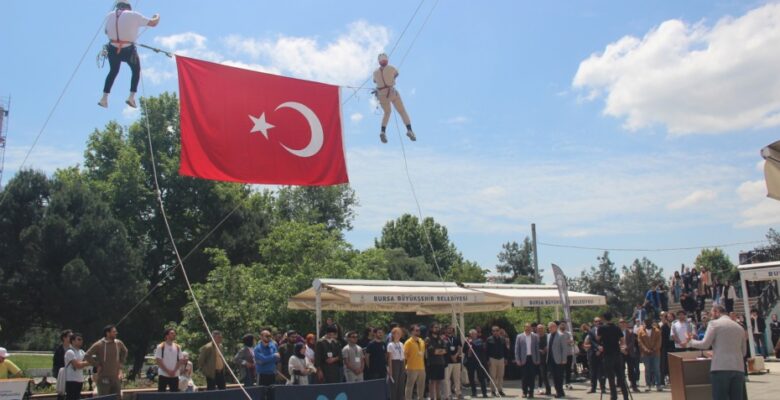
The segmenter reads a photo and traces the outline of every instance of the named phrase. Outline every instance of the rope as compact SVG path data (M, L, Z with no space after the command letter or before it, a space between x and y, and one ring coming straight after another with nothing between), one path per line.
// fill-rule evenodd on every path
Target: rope
M673 251L696 250L712 248L728 247L766 243L766 240L761 240L759 241L754 241L730 243L702 246L683 247L671 248L613 248L593 247L589 247L538 242L539 245L550 247L575 249L584 250L591 250L617 252L666 252Z
M230 373L236 382L240 382L227 361L220 347L215 341L210 328L194 292L181 256L177 247L175 241L165 209L161 191L157 175L156 162L149 121L149 108L144 114L144 119L149 147L149 151L154 183L160 210L167 233L179 265L181 266L182 275L189 291L197 311L211 341L217 353L222 360L224 366ZM239 387L248 400L253 400L242 384ZM142 76L141 81L141 85L143 97L146 97L145 92L145 84Z
M423 30L427 24L433 12L436 8L440 0L436 0L430 10L416 34L403 56L400 63L398 65L399 70L404 63L409 53L416 42L420 34Z
M84 51L76 66L59 95L53 106L50 110L42 126L36 136L32 144L26 153L22 161L17 170L21 170L26 163L28 159L48 125L52 117L70 86L77 73L95 41L101 32L104 24L101 22L100 26ZM0 196L0 205L2 205L8 195L9 190L3 190L2 198Z
M413 21L421 8L425 1L426 0L421 0L414 12L399 36L389 54L391 57ZM366 84L370 81L372 77L370 75L357 89L352 91L354 92L341 103L342 106L348 102L356 95L358 91L363 89Z

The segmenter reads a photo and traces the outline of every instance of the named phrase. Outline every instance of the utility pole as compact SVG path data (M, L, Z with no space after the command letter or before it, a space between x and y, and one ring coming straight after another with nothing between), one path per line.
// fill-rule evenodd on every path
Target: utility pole
M531 228L532 232L533 254L533 260L535 275L535 283L540 285L541 281L538 266L537 240L536 229L535 223L532 223ZM541 323L541 318L540 309L541 308L537 307L537 322Z

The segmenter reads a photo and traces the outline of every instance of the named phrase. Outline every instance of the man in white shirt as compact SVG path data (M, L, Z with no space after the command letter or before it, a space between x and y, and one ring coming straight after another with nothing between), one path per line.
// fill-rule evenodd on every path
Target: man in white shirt
M158 392L165 392L167 388L172 392L179 392L179 382L178 373L184 359L184 355L179 345L175 343L176 333L174 329L170 328L165 330L164 335L164 342L159 344L155 349L154 355L159 371L158 388Z
M85 352L81 349L83 345L83 336L79 333L72 333L70 336L70 347L66 352L64 356L65 380L66 400L72 400L80 399L84 379L83 368L89 365L84 359Z
M685 344L689 347L705 350L712 347L711 373L712 391L713 400L743 400L745 391L745 375L743 358L746 352L745 333L742 327L727 316L725 308L715 304L712 309L712 319L709 323L704 337L701 341L693 339L693 333Z
M671 329L670 338L674 341L675 347L675 351L686 351L686 342L689 334L693 333L690 322L687 319L686 312L681 310L677 312L678 319L672 324Z
M106 18L105 31L110 41L106 48L110 69L104 84L103 96L97 105L107 108L108 104L108 97L114 82L120 70L121 62L127 63L132 72L130 94L126 102L130 107L136 108L135 96L140 78L140 62L135 45L139 29L145 26L156 27L159 23L159 15L155 14L150 20L141 14L133 11L128 0L119 0L116 5L116 10L111 12Z

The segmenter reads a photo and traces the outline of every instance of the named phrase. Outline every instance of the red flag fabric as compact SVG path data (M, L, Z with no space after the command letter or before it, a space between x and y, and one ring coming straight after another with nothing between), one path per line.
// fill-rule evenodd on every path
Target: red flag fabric
M177 56L179 83L181 130L181 157L180 174L208 179L249 183L295 185L334 185L348 182L343 143L339 87L331 85L268 74Z

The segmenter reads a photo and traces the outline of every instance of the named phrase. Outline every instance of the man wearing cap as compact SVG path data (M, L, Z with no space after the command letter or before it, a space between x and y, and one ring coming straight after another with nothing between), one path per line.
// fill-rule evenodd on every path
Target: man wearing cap
M10 355L5 348L0 347L0 379L8 379L20 377L22 376L22 370L7 358L11 356Z
M386 128L391 112L391 103L400 115L407 129L406 135L413 141L417 139L412 129L410 119L406 111L399 93L395 88L395 80L399 74L397 69L393 66L388 64L388 55L382 52L378 57L380 67L374 71L373 80L377 86L374 92L384 112L382 121L380 138L383 143L387 143Z
M126 62L132 71L130 93L125 103L131 107L136 108L135 96L140 78L140 62L135 45L139 29L145 26L156 27L159 23L159 15L155 14L150 20L141 14L133 11L128 0L119 0L116 5L116 9L107 15L105 23L105 31L110 41L105 50L109 63L110 69L104 84L103 96L98 103L100 107L108 108L108 97L115 79L119 72L121 62Z

